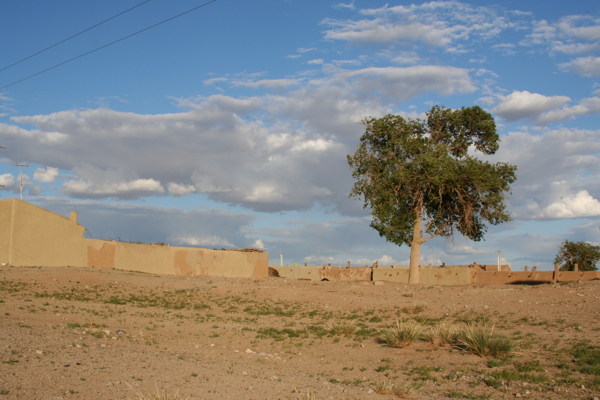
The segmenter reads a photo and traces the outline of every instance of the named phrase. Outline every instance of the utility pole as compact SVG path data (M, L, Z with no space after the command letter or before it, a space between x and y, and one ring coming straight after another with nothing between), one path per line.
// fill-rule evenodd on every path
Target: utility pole
M22 201L23 197L23 172L22 174L23 167L28 167L28 165L21 164L17 164L19 165L15 165L20 167L20 198Z
M5 147L1 146L0 145L0 149L5 149ZM0 187L5 187L5 185L0 185Z
M497 270L500 271L501 271L501 264L502 252L500 251L498 251L498 265Z

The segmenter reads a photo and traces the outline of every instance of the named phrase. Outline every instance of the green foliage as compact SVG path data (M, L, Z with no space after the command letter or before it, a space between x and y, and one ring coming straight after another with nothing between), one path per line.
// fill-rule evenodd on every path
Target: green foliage
M553 263L560 265L560 270L565 271L573 271L576 263L580 271L597 271L597 266L596 265L600 259L600 246L596 246L586 242L572 242L565 240L561 245Z
M593 346L588 345L582 342L577 345L574 350L573 353L575 364L579 367L580 371L586 374L595 375L600 375L600 348Z
M472 240L481 240L486 230L486 223L497 224L511 220L505 205L505 194L510 191L510 184L514 182L516 167L505 163L491 163L477 159L468 153L470 146L486 155L494 154L498 148L499 139L492 116L477 106L455 110L434 106L427 114L427 121L408 119L390 114L380 119L372 118L362 121L366 128L356 153L347 157L355 182L350 196L364 199L364 207L371 209L373 217L371 225L385 239L398 245L407 244L417 251L420 244L436 236L452 237L456 230Z

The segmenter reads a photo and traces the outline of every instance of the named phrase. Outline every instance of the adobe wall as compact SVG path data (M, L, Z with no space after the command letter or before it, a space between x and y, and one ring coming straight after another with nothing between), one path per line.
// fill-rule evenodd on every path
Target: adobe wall
M473 279L472 283L484 285L487 284L529 284L559 282L569 282L584 281L600 279L600 271L559 271L556 275L555 271L498 271L474 271Z
M280 277L292 279L303 280L321 281L325 280L332 281L372 281L372 268L368 267L351 267L347 268L326 266L277 266L273 265L270 267L278 271Z
M421 267L419 273L421 284L436 285L466 285L472 282L473 269L466 266L462 267ZM394 282L408 284L409 272L408 267L377 267L373 269L373 280L377 280Z
M160 245L146 245L83 238L85 228L77 223L77 213L71 213L71 218L66 218L41 208L17 199L0 200L0 263L18 266L64 266L104 268L128 270L159 274L201 276L256 277L268 277L268 253L244 250L216 250Z
M0 258L0 262L12 265L35 266L84 266L86 257L86 249L83 236L86 228L77 224L76 217L72 220L17 199L0 200Z

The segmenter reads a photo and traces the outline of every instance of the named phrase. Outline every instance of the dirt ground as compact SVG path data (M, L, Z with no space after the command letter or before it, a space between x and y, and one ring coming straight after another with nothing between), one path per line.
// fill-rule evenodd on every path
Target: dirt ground
M138 393L157 393L193 399L396 399L402 396L418 399L466 398L471 399L591 399L600 396L600 281L560 284L439 287L433 286L411 286L386 282L315 282L277 278L251 279L161 276L122 271L81 268L1 267L0 272L0 399L139 399ZM513 356L481 357L452 346L440 346L421 339L403 348L387 347L376 338L398 320L422 322L424 332L440 326L494 326L494 334L506 336L515 347Z

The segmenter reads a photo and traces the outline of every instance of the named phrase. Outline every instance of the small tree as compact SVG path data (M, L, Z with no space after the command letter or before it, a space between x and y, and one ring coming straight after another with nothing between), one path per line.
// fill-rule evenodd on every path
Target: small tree
M597 271L597 266L596 265L600 259L600 246L596 246L586 242L572 242L565 240L561 245L553 263L560 265L560 270L565 271L573 271L576 263L578 265L578 269L582 271Z
M479 160L468 153L470 147L487 155L496 153L499 141L493 117L478 106L453 111L435 105L427 114L427 121L408 119L391 114L379 119L371 118L363 121L366 130L355 154L348 156L348 161L356 180L350 196L364 198L364 208L371 208L373 218L371 225L385 239L398 245L406 244L411 247L409 283L419 283L419 257L421 244L437 236L452 237L455 230L475 241L481 240L486 230L485 222L496 224L511 220L504 203L505 195L516 178L516 167L505 163L492 163Z

